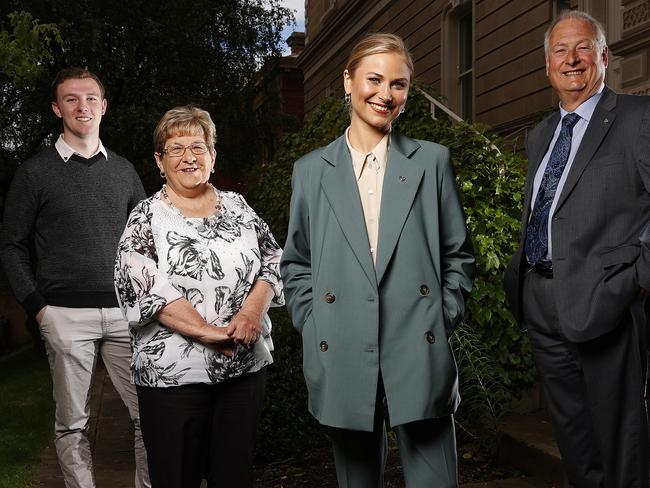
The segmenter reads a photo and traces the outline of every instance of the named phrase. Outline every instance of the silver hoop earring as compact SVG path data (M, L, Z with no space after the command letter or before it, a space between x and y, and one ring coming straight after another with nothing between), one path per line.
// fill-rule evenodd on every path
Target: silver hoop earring
M213 166L210 172L214 174L215 173L215 169L214 166Z
M400 115L401 115L405 112L405 108L404 106L400 109L399 114Z
M351 95L350 93L346 93L344 97L344 100L347 105L350 105L351 103Z
M161 170L160 173L160 177L162 178L166 178L166 176L165 172Z

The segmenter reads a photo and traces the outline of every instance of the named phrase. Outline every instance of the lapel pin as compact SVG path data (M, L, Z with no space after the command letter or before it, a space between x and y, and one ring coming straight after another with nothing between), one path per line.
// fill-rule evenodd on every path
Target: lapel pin
M400 174L399 179L400 182L404 182L406 181L406 177L405 176L401 176Z
M606 124L609 122L608 118L605 118L604 121L605 125Z

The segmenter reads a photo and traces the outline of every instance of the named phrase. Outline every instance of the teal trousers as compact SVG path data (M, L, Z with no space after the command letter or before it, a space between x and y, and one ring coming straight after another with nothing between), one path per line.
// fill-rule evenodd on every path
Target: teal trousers
M396 433L404 475L406 488L458 488L456 445L453 416L423 420L393 427ZM330 428L329 432L332 444L339 488L382 488L387 450L387 440L383 415L376 415L375 428L373 432L365 432L334 428Z

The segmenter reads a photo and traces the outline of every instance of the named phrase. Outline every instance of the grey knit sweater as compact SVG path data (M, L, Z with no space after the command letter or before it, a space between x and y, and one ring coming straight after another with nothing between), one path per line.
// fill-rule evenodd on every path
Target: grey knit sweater
M130 162L109 150L107 160L101 155L89 161L75 155L66 163L52 146L26 161L18 169L6 197L0 256L7 277L16 297L30 316L34 316L45 304L77 308L89 307L94 308L117 306L113 283L113 270L118 242L132 208L146 196L139 178Z

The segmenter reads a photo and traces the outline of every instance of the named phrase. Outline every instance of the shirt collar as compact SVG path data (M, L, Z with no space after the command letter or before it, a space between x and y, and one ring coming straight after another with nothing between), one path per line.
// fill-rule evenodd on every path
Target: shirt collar
M388 154L388 150L390 143L390 130L369 153L365 154L358 151L352 147L349 138L349 126L345 132L345 140L351 155L354 172L357 180L360 178L364 165L366 159L368 155L372 154L375 158L380 168L384 169L387 163Z
M602 83L598 91L588 99L576 108L573 113L577 114L588 123L596 107L602 96L604 88L604 83ZM565 111L560 102L560 113L562 118L570 112Z
M64 139L63 134L60 135L55 144L55 148L64 161L67 162L74 153L78 154L80 156L84 157L67 144ZM98 148L90 157L94 156L101 152L108 161L108 154L100 139L99 141Z

